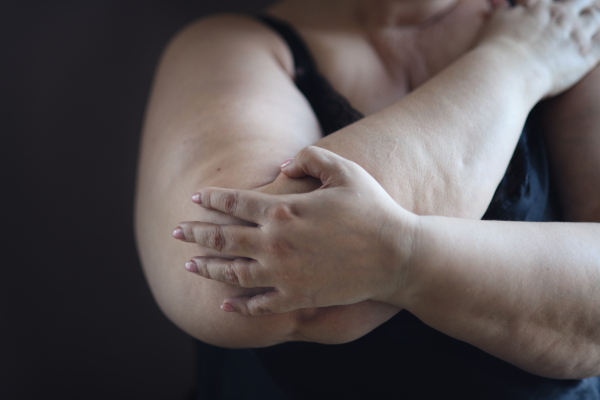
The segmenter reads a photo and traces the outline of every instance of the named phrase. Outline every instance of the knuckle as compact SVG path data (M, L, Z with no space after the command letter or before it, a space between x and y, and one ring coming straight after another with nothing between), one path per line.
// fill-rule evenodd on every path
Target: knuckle
M240 286L241 286L240 283L239 278L234 266L234 263L230 262L225 265L224 272L224 277L226 282L233 285Z
M310 155L314 150L311 149L312 146L308 146L300 150L296 157L301 159Z
M235 274L237 278L238 285L242 287L247 287L249 282L248 271L246 267L245 269L245 265L244 261L238 259L233 261L232 269Z
M271 314L270 310L261 303L256 303L258 304L253 304L250 308L249 306L249 311L252 316L261 316Z
M295 214L293 209L291 205L283 202L279 202L270 207L270 212L271 218L275 220L288 220L292 218Z
M220 252L225 248L226 241L223 232L221 228L217 226L215 226L210 233L209 238L209 243L208 243L210 247Z
M316 155L319 151L319 148L315 146L309 146L304 149L304 151L306 156L312 156Z
M198 264L199 275L203 276L203 277L211 279L211 278L207 263L205 262L196 262L197 266Z
M230 214L235 213L236 210L239 203L239 195L236 191L232 191L224 194L221 199L223 208L224 209L226 213Z

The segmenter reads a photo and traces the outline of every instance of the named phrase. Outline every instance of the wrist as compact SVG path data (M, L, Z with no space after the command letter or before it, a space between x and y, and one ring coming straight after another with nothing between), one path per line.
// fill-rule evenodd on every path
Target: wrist
M422 237L422 217L398 207L398 211L391 219L392 221L388 235L391 239L389 245L391 249L390 252L393 256L389 258L392 278L386 280L384 284L389 287L382 299L375 298L373 299L388 303L400 308L408 308L413 301L415 296L419 290L419 281L418 277L421 260L423 242Z
M503 40L499 39L492 41L488 41L481 43L471 51L472 55L478 58L485 69L497 74L499 84L506 89L517 95L525 103L524 105L528 110L532 109L535 105L552 91L552 78L547 68L538 63L527 48L510 40Z

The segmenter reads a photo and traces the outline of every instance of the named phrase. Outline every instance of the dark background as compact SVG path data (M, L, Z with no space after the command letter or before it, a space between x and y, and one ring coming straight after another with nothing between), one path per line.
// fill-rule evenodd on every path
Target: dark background
M145 106L158 56L171 36L186 24L204 15L221 11L256 12L272 0L193 1L189 0L106 0L50 1L5 1L0 8L0 95L2 174L2 224L0 264L0 399L185 399L194 388L194 350L191 339L167 320L155 304L144 279L135 248L132 225L134 184L138 144Z

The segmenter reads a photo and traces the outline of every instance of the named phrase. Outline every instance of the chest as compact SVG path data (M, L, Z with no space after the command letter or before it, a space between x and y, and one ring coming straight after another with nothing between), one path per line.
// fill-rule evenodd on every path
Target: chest
M489 9L486 0L466 0L443 16L424 25L392 26L368 30L360 29L326 29L298 27L299 32L305 41L314 58L319 70L339 93L346 97L353 106L365 115L370 115L394 103L443 69L471 48L476 42L485 24Z

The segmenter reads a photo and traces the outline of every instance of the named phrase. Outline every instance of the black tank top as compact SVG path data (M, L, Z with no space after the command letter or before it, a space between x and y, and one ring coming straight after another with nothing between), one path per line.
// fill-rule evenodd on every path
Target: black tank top
M471 399L515 399L542 400L600 399L600 377L581 380L552 380L529 374L470 345L447 336L429 327L407 311L403 310L370 333L353 342L341 345L325 345L303 342L290 342L266 348L237 350L223 349L198 342L199 356L199 399L443 399L448 398ZM483 219L523 221L559 221L560 215L550 182L548 163L535 109L528 119L508 168ZM260 20L278 33L287 43L294 57L296 73L295 83L310 103L321 125L325 136L363 118L329 83L318 71L310 54L302 40L290 26L271 17L259 16Z

